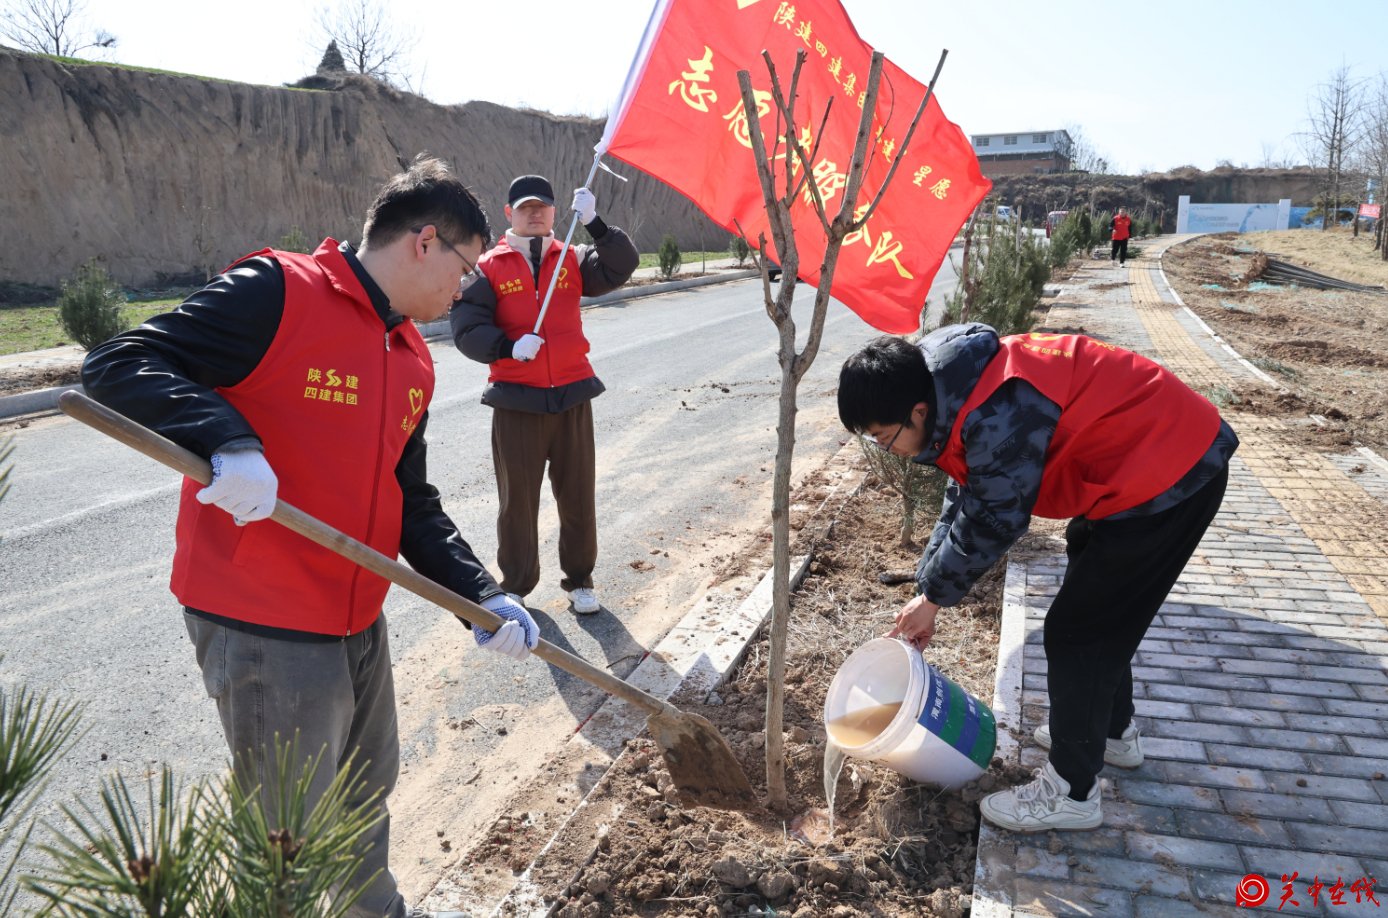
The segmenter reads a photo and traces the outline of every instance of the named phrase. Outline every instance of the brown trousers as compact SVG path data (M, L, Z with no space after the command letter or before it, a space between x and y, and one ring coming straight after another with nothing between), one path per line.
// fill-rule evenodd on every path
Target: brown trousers
M559 516L559 562L564 575L561 585L565 591L593 586L592 575L597 555L595 500L595 453L591 402L585 402L558 414L540 414L497 408L493 409L492 446L499 501L497 563L502 575L501 588L523 596L533 591L539 582L538 515L541 489L547 462L549 477Z

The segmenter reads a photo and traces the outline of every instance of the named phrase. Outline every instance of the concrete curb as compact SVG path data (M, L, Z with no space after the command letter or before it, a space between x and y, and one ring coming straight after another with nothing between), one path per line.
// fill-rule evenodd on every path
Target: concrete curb
M43 412L53 411L57 409L59 396L68 391L83 391L80 383L64 386L41 389L0 397L0 420Z
M1157 271L1164 285L1176 303L1197 324L1223 349L1232 356L1250 373L1265 383L1281 392L1289 391L1286 387L1255 366L1240 354L1185 304L1165 273L1164 268L1164 258L1173 246L1168 246L1158 257Z
M1009 557L1004 585L1001 630L992 706L998 726L995 756L1007 764L1018 764L1020 760L1024 648L1026 631L1026 598L1027 564ZM1006 894L1013 865L988 858L986 853L999 850L998 839L1006 835L1003 831L980 819L980 833L976 849L977 853L971 915L975 918L1006 918L1013 914L1013 903Z
M629 299L760 276L756 270L744 270L621 289L600 297L582 298L582 307L600 306ZM81 384L70 385L36 390L0 397L0 421L21 416L56 411L60 394L72 390L82 391ZM419 325L419 329L425 340L435 340L452 336L447 318Z

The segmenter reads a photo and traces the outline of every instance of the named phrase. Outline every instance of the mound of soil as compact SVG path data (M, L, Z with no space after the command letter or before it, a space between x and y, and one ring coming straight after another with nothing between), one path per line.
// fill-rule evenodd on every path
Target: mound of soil
M843 507L793 603L786 676L785 728L789 806L782 812L731 813L705 809L682 809L657 750L646 738L633 741L588 798L589 805L619 814L601 825L575 829L555 844L535 872L555 915L568 918L626 915L719 916L737 914L812 916L963 916L970 907L978 825L978 798L1029 776L997 763L976 782L956 792L944 792L905 779L887 768L849 759L838 782L834 834L829 836L822 772L826 738L821 714L828 684L846 655L866 640L887 632L896 610L913 594L913 584L894 575L914 567L919 548L898 546L899 498L871 482ZM992 698L1004 570L999 564L961 605L944 611L926 660L985 703ZM729 741L758 794L765 800L764 724L767 645L764 639L750 648L737 674L711 696L673 699L682 709L707 717Z
M80 367L76 366L65 367L37 366L35 367L17 367L0 373L0 396L9 395L46 388L75 384L80 381Z

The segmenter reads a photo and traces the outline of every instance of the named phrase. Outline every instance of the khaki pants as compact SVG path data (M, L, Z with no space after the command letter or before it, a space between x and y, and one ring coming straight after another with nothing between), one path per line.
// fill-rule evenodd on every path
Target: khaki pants
M540 494L546 467L559 516L559 562L564 575L561 585L565 591L593 586L591 575L598 557L595 506L595 455L591 402L585 402L558 414L540 414L496 408L493 413L492 446L499 501L497 563L502 575L501 588L523 596L533 591L539 582L538 517Z
M185 612L185 623L207 691L216 702L237 777L248 787L260 784L268 818L275 821L278 774L275 742L289 743L297 736L301 762L323 752L324 757L313 777L307 803L310 808L321 798L339 770L351 763L362 783L349 796L348 805L360 808L376 792L383 818L359 840L359 866L346 885L355 889L376 873L348 914L348 918L404 918L407 909L388 866L390 822L386 802L398 779L399 741L386 618L382 614L370 628L340 640L298 641L249 633Z

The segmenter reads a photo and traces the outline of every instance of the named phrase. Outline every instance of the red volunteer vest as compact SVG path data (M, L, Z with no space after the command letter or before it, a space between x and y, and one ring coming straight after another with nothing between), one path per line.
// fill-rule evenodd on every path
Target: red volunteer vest
M583 332L580 315L581 279L577 257L572 246L565 255L563 266L539 334L546 341L534 361L525 362L507 358L490 364L490 381L515 383L542 388L558 387L590 378L595 375L587 356L590 346ZM482 257L479 264L491 284L497 299L495 324L513 341L533 331L543 297L555 270L562 245L553 239L543 259L537 290L528 256L511 248L504 236L502 241Z
M1114 219L1114 224L1111 237L1113 241L1120 241L1129 239L1131 231L1131 219L1126 216L1116 216Z
M217 390L244 416L262 440L266 458L279 479L278 497L393 559L399 553L403 498L394 470L433 393L434 372L427 348L411 321L400 322L389 335L335 241L327 239L312 256L267 250L253 254L274 257L284 269L285 308L275 339L256 369L238 385ZM259 521L239 528L227 512L194 499L201 485L185 479L180 502L171 589L183 605L241 621L321 634L346 635L365 630L378 617L389 583L273 521Z
M1021 378L1060 406L1062 413L1047 452L1040 490L1033 514L1058 519L1084 516L1096 520L1140 505L1170 488L1202 457L1219 431L1220 417L1216 408L1173 374L1145 357L1081 335L1030 334L1001 337L999 351L985 369L958 415L946 445L935 464L963 485L969 479L962 434L966 418L1008 379Z

